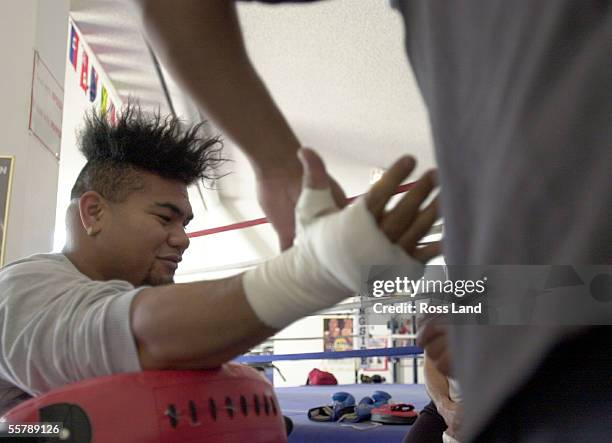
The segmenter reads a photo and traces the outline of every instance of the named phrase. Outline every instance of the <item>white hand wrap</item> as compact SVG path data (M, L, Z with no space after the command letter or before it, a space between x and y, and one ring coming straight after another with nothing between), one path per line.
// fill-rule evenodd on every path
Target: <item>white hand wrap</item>
M374 265L389 265L402 266L410 271L408 276L417 280L423 273L424 265L408 255L397 245L388 240L367 208L364 197L357 199L353 205L338 211L329 189L319 190L304 188L296 207L296 244L289 250L244 274L243 283L247 299L259 319L269 326L280 329L302 317L332 306L355 293L359 292L362 278L362 267ZM320 215L327 211L336 211L327 215Z

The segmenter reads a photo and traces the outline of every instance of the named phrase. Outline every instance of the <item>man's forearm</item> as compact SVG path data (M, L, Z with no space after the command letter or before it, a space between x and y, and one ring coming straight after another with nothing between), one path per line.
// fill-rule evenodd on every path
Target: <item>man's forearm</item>
M440 371L436 369L435 364L425 354L424 364L425 386L430 397L438 407L450 401L449 392L449 386L447 377L443 375Z
M177 78L187 89L196 101L227 136L231 138L240 146L251 161L257 173L264 169L268 172L277 167L286 169L291 166L300 169L295 153L299 147L299 142L254 69L246 52L234 2L227 0L181 0L180 5L166 0L140 0L145 30L150 41L156 52Z
M430 359L425 355L425 384L430 397L435 405L438 412L442 417L448 428L446 429L445 434L450 437L455 437L461 425L462 407L460 402L455 402L450 397L450 387L448 378L437 369L434 361Z
M242 275L220 280L172 285L143 289L132 302L131 319L132 329L139 348L142 369L178 369L215 367L241 354L274 333L275 330L263 324L256 316L246 299L242 284Z

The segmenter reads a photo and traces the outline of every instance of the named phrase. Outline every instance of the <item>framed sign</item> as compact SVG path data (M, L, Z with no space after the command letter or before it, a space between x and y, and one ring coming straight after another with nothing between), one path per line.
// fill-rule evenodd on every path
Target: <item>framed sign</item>
M0 267L4 265L6 231L7 227L11 190L13 172L14 162L14 157L10 156L0 156Z

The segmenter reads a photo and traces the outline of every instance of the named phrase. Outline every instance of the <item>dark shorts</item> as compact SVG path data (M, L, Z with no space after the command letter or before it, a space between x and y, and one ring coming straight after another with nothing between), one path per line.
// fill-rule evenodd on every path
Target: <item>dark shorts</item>
M442 416L439 414L435 405L432 400L420 413L417 419L404 439L404 443L442 443L442 434L448 428Z

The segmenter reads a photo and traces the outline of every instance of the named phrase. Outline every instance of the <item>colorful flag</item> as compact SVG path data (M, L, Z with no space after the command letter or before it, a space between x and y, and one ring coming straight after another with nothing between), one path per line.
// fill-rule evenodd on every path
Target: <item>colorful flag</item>
M79 42L79 37L74 27L71 24L71 41L69 54L69 58L71 63L76 72L78 54Z
M102 85L101 92L100 110L100 114L104 115L105 114L107 110L108 98L108 93L104 85Z
M88 54L84 51L83 50L82 59L81 72L81 76L80 85L86 94L87 93L88 87L88 70L89 72Z
M97 95L97 91L98 75L93 65L92 65L91 69L89 85L89 99L92 104L95 100Z

